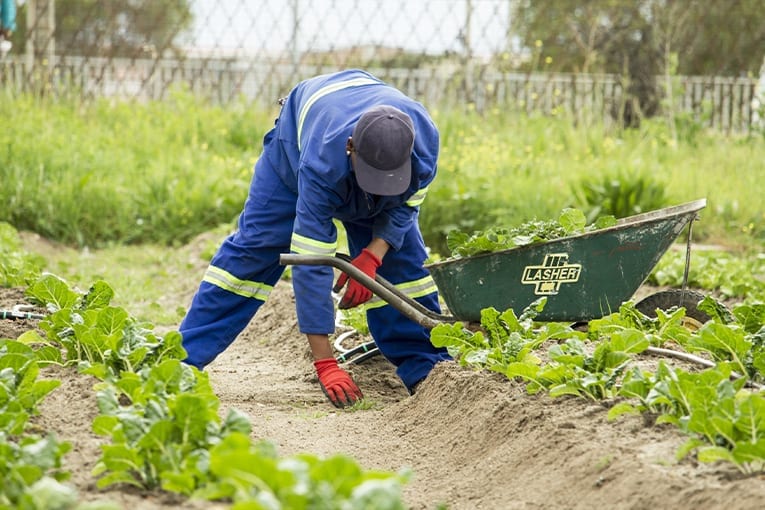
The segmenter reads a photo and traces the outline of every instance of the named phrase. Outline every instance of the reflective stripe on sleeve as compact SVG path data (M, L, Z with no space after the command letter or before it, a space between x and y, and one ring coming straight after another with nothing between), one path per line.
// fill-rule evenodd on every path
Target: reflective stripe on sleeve
M374 84L380 84L379 81L368 78L357 78L346 81L331 84L321 88L310 96L306 101L300 110L298 118L297 131L298 150L302 150L301 135L304 122L309 110L314 103L326 95L336 91L351 87Z
M291 252L299 254L310 255L329 256L331 257L335 255L337 248L337 242L329 243L313 239L293 233L291 240L291 244L290 248Z
M420 189L406 201L406 205L412 207L416 207L422 204L428 192L429 187L427 186Z
M437 291L435 283L430 275L429 275L417 280L396 284L395 287L402 293L412 299L422 297ZM378 308L390 304L375 294L364 306L368 309Z
M230 273L218 267L210 265L203 278L204 281L225 290L244 297L258 299L265 302L274 287L264 283L239 279Z

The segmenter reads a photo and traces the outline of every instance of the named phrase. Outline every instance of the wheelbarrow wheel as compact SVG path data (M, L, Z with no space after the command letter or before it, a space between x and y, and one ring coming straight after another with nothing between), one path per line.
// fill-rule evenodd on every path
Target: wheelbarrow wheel
M637 310L649 317L655 318L657 315L656 309L667 310L680 307L685 308L686 314L682 324L689 329L695 331L701 328L702 325L712 319L709 315L698 309L697 304L706 297L703 293L697 291L676 289L670 289L672 290L660 291L646 297L636 304Z

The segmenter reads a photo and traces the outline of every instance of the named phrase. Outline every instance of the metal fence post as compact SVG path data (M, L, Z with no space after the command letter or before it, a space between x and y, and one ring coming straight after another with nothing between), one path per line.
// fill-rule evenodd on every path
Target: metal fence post
M27 0L27 10L26 19L28 35L26 43L26 67L28 75L33 75L38 68L47 78L51 77L51 72L55 64L55 41L54 37L55 25L55 0Z

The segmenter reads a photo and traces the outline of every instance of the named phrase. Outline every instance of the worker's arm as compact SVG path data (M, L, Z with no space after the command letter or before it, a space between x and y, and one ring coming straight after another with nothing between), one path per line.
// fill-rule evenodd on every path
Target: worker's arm
M307 337L321 389L336 408L349 406L364 397L348 373L339 367L329 341L329 336L334 330L334 304L330 293L334 274L330 266L308 266L296 265L292 269L299 328ZM300 175L298 199L291 243L291 251L300 254L332 256L336 253L337 235L333 220L333 212L337 206L335 192L314 175L309 168L303 168Z
M383 259L388 250L389 250L390 246L384 239L375 237L366 248L375 255L381 260Z

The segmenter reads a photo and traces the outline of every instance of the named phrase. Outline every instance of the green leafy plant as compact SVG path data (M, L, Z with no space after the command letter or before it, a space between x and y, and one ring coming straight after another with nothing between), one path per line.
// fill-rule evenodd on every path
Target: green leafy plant
M219 401L213 392L206 374L177 360L166 360L150 368L146 367L137 373L125 372L118 380L100 385L97 396L100 415L94 420L93 429L97 434L111 437L112 443L102 447L103 454L93 471L101 488L118 483L126 483L149 489L160 487L169 491L190 495L207 480L206 466L209 461L209 449L229 433L235 431L250 434L250 423L244 416L232 410L223 422L218 415Z
M634 301L628 301L621 304L618 311L598 319L591 320L588 324L587 333L589 338L594 341L627 330L639 330L646 338L652 346L661 347L668 341L684 347L688 344L692 332L682 323L687 314L685 308L679 307L672 310L656 310L656 318L649 317L637 309Z
M692 436L678 451L678 457L681 458L696 450L699 460L705 462L728 461L747 474L762 471L765 467L765 397L758 392L752 392L744 389L745 379L730 380L731 370L724 366L717 369L704 371L698 374L678 373L675 379L675 387L676 399L685 402L686 413L672 421Z
M637 367L633 367L627 371L615 395L627 399L618 402L609 409L608 419L612 420L624 414L635 414L642 413L654 415L676 415L676 401L666 394L666 391L657 390L671 369L661 359L655 372L650 372Z
M210 450L210 470L213 481L194 495L211 500L226 499L236 502L232 508L271 508L284 507L298 510L316 508L359 508L383 510L401 510L405 508L401 499L401 488L412 475L407 469L395 474L362 470L354 460L346 456L338 455L322 458L309 454L302 454L280 459L273 445L267 442L253 442L243 433L232 433Z
M534 324L534 318L543 310L547 298L540 298L524 310L519 318L510 308L501 314L494 308L483 309L481 313L481 326L483 330L471 331L461 322L439 324L431 330L431 343L437 347L443 347L464 366L469 365L503 373L510 364L518 362L532 365L541 362L532 351L546 341L580 335L565 324L556 323Z
M53 434L39 436L28 431L29 418L37 413L37 406L48 394L60 385L61 381L53 379L47 380L39 379L39 369L36 354L30 347L14 340L0 339L0 488L0 508L20 508L24 509L51 508L66 508L65 504L76 502L76 493L72 488L58 483L69 478L69 473L63 469L62 458L72 448L69 442L59 442ZM42 507L38 505L42 494L61 505Z
M611 215L617 218L621 218L669 206L666 191L666 185L649 176L635 172L621 172L614 174L607 174L597 181L590 176L585 177L572 187L578 204L587 211L586 217L591 221L602 215Z
M50 362L68 365L77 364L81 369L102 379L110 374L118 375L123 371L136 372L143 366L151 366L165 359L184 359L185 355L180 334L174 330L161 337L155 335L148 324L142 324L130 316L124 308L109 306L115 291L104 281L96 281L86 293L76 291L60 278L54 275L46 274L27 289L27 295L36 302L46 306L51 313L39 325L47 333L44 339L32 330L23 336L24 342L41 344L49 348ZM61 346L65 352L64 358L57 357L54 348Z
M746 257L729 252L718 250L703 251L697 250L692 255L687 284L694 287L713 291L727 298L746 298L753 301L765 299L765 255L761 254ZM683 282L685 263L685 253L670 251L663 256L649 277L649 281L655 285L680 287Z
M340 315L340 322L344 325L356 331L361 335L369 335L369 329L366 317L366 311L364 307L357 307L339 311Z
M27 422L30 416L36 413L37 405L52 391L60 385L61 381L53 379L43 380L38 380L39 368L35 352L29 347L19 342L0 338L0 431L10 434L22 434L25 430Z
M649 345L645 337L634 330L625 330L614 334L608 339L597 343L592 354L588 353L587 345L579 338L570 338L559 344L555 344L550 347L548 353L551 362L544 365L538 366L518 362L509 364L505 372L508 377L522 379L528 383L527 390L532 394L544 389L552 396L573 395L599 400L612 397L616 394L617 384L631 359L633 354L640 352Z
M16 230L10 224L0 221L0 287L24 286L38 277L44 264L43 259L39 256L28 253L21 248L21 241Z
M604 228L615 225L617 220L611 216L602 216L588 226L583 212L577 209L566 208L560 214L557 220L540 221L536 220L527 222L512 228L495 227L482 231L477 231L471 234L456 230L450 232L447 236L447 245L453 257L466 257L482 253L493 252L536 243L540 243L563 237L582 233Z
M586 354L583 343L575 339L567 340L564 344L551 346L550 358L568 370L559 371L566 375L558 383L549 387L550 396L571 395L584 396L596 401L615 396L620 378L635 354L640 352L650 345L644 335L635 330L625 330L614 334L606 341L598 343L592 355ZM553 365L553 371L557 368Z
M0 493L0 508L8 509L69 508L77 499L75 489L58 483L69 478L69 473L62 469L62 458L72 448L69 442L60 442L52 435L41 437L27 433L18 438L11 438L6 432L0 431L0 482L2 486ZM44 490L49 503L53 501L60 506L37 506Z

